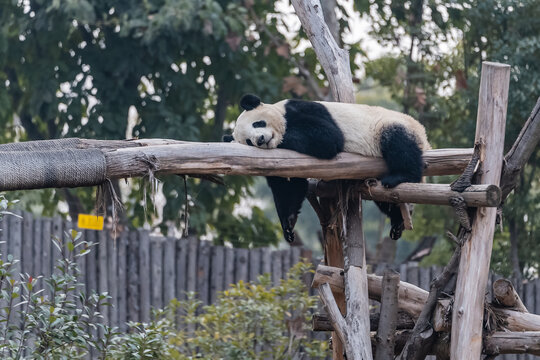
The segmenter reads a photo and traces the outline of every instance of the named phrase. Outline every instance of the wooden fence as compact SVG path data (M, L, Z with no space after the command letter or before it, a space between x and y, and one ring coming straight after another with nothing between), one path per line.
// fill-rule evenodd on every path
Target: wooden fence
M235 249L219 246L212 246L209 242L200 241L195 238L181 239L166 237L151 236L148 231L140 230L119 232L115 242L111 232L83 230L84 239L97 244L88 255L80 258L79 265L83 271L80 281L86 284L86 291L109 292L112 306L105 306L100 309L106 323L125 331L127 321L149 321L152 308L161 308L174 298L185 299L186 293L193 290L204 304L212 303L216 298L218 292L225 289L230 283L255 280L259 274L270 273L273 283L277 284L290 268L302 258L311 259L311 251L295 247L285 250L273 250L268 248L246 249ZM27 273L35 277L39 275L47 276L56 271L54 264L61 254L50 238L64 238L63 233L73 228L72 224L59 218L34 218L30 213L19 213L23 219L7 215L0 223L0 252L4 261L8 253L20 260L13 271ZM409 282L427 290L431 279L441 271L440 267L422 268L410 263L400 266L401 280ZM530 312L540 314L540 279L523 284L520 295ZM527 360L540 358L528 355L505 355L497 358L507 360ZM490 283L495 280L499 277L492 274ZM316 338L322 338L323 334L317 334Z

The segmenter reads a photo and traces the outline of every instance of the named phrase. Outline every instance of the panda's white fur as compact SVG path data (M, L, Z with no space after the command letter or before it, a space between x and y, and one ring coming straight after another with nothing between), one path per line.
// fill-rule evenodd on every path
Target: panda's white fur
M400 124L413 134L420 149L424 151L431 148L427 139L425 128L416 120L408 115L376 106L320 101L319 103L326 108L342 132L345 138L344 151L368 156L381 157L380 138L383 129L388 126ZM284 100L273 104L262 103L252 110L242 112L237 120L233 135L235 141L246 144L246 140L250 139L255 146L266 148L275 148L281 143L287 127L285 117L285 105L288 100ZM263 119L267 123L267 127L254 128L252 124ZM257 146L257 140L262 134L266 140L263 144Z

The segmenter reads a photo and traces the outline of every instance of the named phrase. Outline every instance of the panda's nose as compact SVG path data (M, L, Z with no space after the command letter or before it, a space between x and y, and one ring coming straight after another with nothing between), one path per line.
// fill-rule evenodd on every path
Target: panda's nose
M257 145L260 146L264 144L265 143L265 139L264 135L261 135L257 140Z

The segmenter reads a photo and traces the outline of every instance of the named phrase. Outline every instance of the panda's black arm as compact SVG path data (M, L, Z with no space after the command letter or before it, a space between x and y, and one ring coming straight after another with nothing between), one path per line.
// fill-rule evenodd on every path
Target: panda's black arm
M287 123L286 130L282 143L278 147L292 150L322 159L333 159L338 153L343 151L344 143L344 136L334 120L324 106L318 103L295 100L289 100L285 106L286 110L285 118Z
M283 232L284 238L289 242L294 242L294 234L293 230L304 199L306 196L308 188L308 183L306 179L298 178L292 178L288 179L279 177L266 177L268 184L271 189L274 199L274 201Z

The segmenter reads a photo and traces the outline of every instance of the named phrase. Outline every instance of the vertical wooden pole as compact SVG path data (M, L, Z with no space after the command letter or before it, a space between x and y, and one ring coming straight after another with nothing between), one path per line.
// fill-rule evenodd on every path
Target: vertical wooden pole
M482 332L483 306L489 269L496 215L496 208L477 208L470 239L463 245L458 276L452 323L451 346L451 360L476 360L480 359L482 347ZM480 145L480 153L481 165L479 173L479 184L499 184L502 165L506 114L510 69L508 65L484 62L482 68L478 108L475 142Z
M369 302L368 294L367 267L365 256L365 242L363 237L361 200L359 192L355 191L353 184L349 184L343 190L343 196L347 204L345 211L343 228L344 242L344 277L347 315L346 320L348 327L348 344L345 344L348 359L369 360L373 359L371 346L370 333Z

